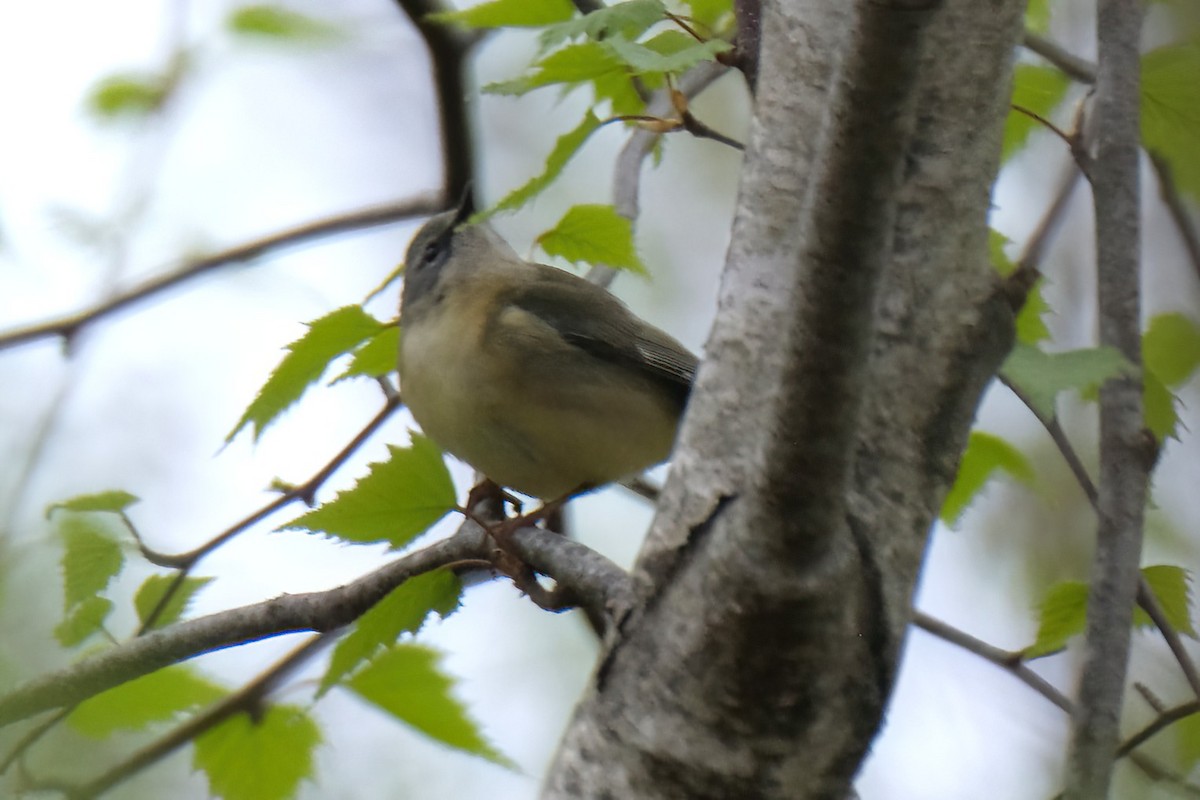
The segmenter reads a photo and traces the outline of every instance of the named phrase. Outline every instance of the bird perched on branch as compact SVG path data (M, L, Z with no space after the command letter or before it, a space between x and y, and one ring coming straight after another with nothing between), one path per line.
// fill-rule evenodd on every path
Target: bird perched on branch
M697 358L674 338L642 320L605 289L563 270L525 261L486 223L468 224L471 209L465 201L463 207L432 217L416 235L407 252L401 307L400 375L403 398L426 436L501 486L549 501L629 476L668 458L697 368Z

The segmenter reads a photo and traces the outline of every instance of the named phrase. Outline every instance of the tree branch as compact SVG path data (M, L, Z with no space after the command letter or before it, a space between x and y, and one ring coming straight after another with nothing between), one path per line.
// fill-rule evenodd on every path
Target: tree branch
M348 584L326 591L289 595L179 623L153 631L63 669L35 679L0 698L0 727L49 709L68 706L113 687L156 670L211 651L279 635L304 631L329 632L351 623L409 578L460 562L491 561L496 548L478 525L468 521L452 536L396 560ZM576 600L605 618L628 607L629 584L624 572L602 556L551 531L527 526L511 536L514 554L567 589Z
M44 338L59 337L65 340L68 346L80 330L128 306L134 305L218 268L256 258L276 249L343 232L359 230L400 221L439 210L442 206L426 197L391 203L310 222L184 263L179 269L154 277L121 292L111 298L88 309L36 324L0 333L0 350Z
M931 520L950 481L978 398L1011 341L1011 311L984 256L987 188L995 171L1021 3L952 3L930 13L885 3L828 2L764 6L761 68L734 230L718 302L720 310L677 445L670 478L634 576L640 602L602 656L593 685L576 712L542 792L547 799L586 796L815 798L844 796L880 719L910 612L913 583ZM920 309L920 317L892 323L896 307ZM920 369L916 379L906 359L910 343ZM904 239L903 259L895 260L894 237ZM887 498L919 498L899 510ZM877 293L879 283L891 277L895 292ZM908 146L916 124L923 126L923 139Z
M466 59L480 37L457 28L428 20L427 15L447 10L439 0L397 0L397 3L414 24L427 46L434 78L443 147L443 168L444 192L440 208L447 208L461 197L471 184L475 173L469 121L465 99L467 95L466 74Z
M1068 714L1072 714L1074 709L1070 700L1051 684L1022 662L1021 653L1003 650L922 612L915 611L913 621L917 627L935 636L966 650L1003 669L1008 672Z
M1026 30L1022 42L1025 48L1038 55L1059 69L1068 76L1077 81L1090 84L1096 82L1096 66L1087 60L1073 55L1056 43L1036 33Z
M1143 518L1149 472L1155 460L1143 426L1141 377L1122 376L1105 381L1100 393L1100 467L1097 545L1088 600L1088 614L1078 708L1074 716L1064 796L1069 800L1087 800L1107 795L1118 738L1133 615L1137 594ZM1124 0L1100 0L1097 23L1099 50L1095 103L1096 157L1090 166L1096 221L1100 344L1118 349L1132 364L1140 364L1139 97L1141 4Z
M636 222L640 213L640 182L643 163L661 134L638 128L631 135L618 155L615 163L613 193L614 207L619 215ZM683 75L677 82L676 88L687 97L693 97L701 92L726 72L726 68L712 62L704 62ZM660 91L649 102L646 109L648 115L663 117L673 112L672 100L668 91ZM601 286L609 287L618 271L604 265L594 265L587 274L587 279Z
M285 678L336 638L334 633L326 633L310 638L247 685L130 756L91 781L74 788L66 788L65 792L70 800L92 800L162 759L237 713L254 713L269 694L273 692Z

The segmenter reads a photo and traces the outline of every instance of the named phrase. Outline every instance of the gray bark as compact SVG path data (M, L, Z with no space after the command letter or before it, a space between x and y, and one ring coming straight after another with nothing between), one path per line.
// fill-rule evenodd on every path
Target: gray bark
M955 470L979 397L1011 344L1012 309L986 255L986 216L1023 4L1015 0L962 0L948 5L831 1L765 4L756 108L717 317L659 513L635 570L635 601L608 639L590 689L576 711L546 782L545 798L843 798L881 722L910 618L910 602L929 531Z
M1142 382L1139 377L1122 376L1106 382L1100 392L1100 468L1097 541L1088 602L1088 617L1077 713L1073 717L1065 794L1066 800L1088 800L1106 797L1119 738L1134 607L1138 589L1143 517L1156 448L1152 435L1143 429ZM1087 172L1092 183L1096 219L1097 287L1100 344L1117 348L1133 365L1141 362L1139 139L1140 135L1140 38L1143 6L1138 0L1106 0L1098 5L1097 32L1099 46L1093 124L1096 134L1096 155Z

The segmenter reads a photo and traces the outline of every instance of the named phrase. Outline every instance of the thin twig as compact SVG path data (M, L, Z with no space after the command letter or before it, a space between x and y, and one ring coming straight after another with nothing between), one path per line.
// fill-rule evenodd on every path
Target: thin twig
M641 168L645 158L650 154L659 135L646 130L635 130L617 157L614 172L613 199L618 214L632 221L638 218L640 211L639 203ZM679 78L675 89L688 97L693 97L701 92L726 72L727 68L712 62L703 62ZM674 108L670 92L663 91L658 93L647 106L646 114L661 118L671 113ZM610 286L617 273L613 268L596 264L587 274L587 279L604 287Z
M68 792L68 796L74 800L90 800L103 794L193 740L198 736L237 714L255 712L267 696L276 689L286 677L315 655L336 637L336 633L324 633L310 638L239 691L218 702L209 709L177 727L96 778Z
M1185 248L1195 273L1200 279L1200 234L1192 211L1187 207L1174 180L1173 173L1168 161L1158 153L1150 151L1149 155L1159 183L1160 195L1180 233Z
M958 646L1005 670L1024 683L1059 708L1069 714L1073 713L1073 705L1069 699L1047 681L1022 662L1020 653L1006 651L974 637L940 620L919 611L914 611L913 622L917 627L935 636Z
M1087 60L1074 55L1045 37L1027 30L1024 34L1023 43L1024 47L1038 55L1073 79L1080 82L1090 84L1094 83L1096 79L1096 66Z
M138 636L152 628L189 573L200 560L238 535L277 511L299 500L311 506L316 492L335 471L399 408L401 403L398 395L388 396L384 406L376 415L356 436L307 481L290 489L274 500L228 528L199 547L182 554L165 554L150 549L138 538L139 547L148 560L157 565L174 568L179 570L171 584L142 623Z
M107 300L85 310L0 334L0 350L44 338L59 337L69 342L83 328L126 307L143 301L220 267L253 259L280 248L335 234L389 224L436 211L442 206L426 196L412 200L395 202L327 218L304 224L187 262L179 269L154 277L127 289Z
M472 184L475 173L470 122L466 107L467 86L466 77L466 60L475 44L480 41L482 34L431 21L428 16L448 9L439 0L396 0L398 4L417 29L428 49L433 73L443 148L443 178L444 192L441 207L450 207Z
M1193 701L1160 713L1151 723L1125 741L1118 749L1116 753L1116 758L1123 758L1149 739L1175 722L1200 712L1200 701Z

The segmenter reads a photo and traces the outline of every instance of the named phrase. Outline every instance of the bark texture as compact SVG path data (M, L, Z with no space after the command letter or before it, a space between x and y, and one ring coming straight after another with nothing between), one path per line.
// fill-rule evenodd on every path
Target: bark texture
M610 636L590 690L579 706L547 779L546 798L844 798L883 716L910 616L911 597L930 528L954 473L979 397L1011 344L1012 312L986 256L986 216L1023 4L1014 0L961 0L949 4L826 1L764 3L758 94L719 310L656 522L636 567L634 603Z

